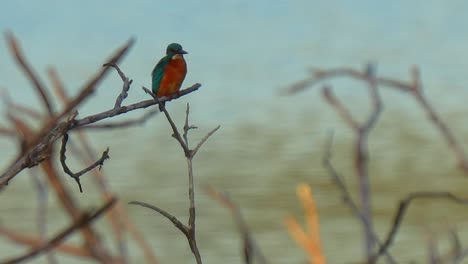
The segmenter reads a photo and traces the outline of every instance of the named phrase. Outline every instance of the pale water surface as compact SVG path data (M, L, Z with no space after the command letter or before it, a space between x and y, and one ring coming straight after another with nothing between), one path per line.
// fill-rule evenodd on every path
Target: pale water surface
M147 98L139 87L150 84L149 74L169 42L181 42L188 51L189 72L185 85L200 82L204 85L199 91L168 105L178 124L182 124L186 101L191 103L193 123L201 127L190 134L194 143L219 123L222 127L205 145L194 160L196 183L198 238L201 253L205 263L242 263L240 237L227 210L202 192L202 187L208 184L228 193L241 208L261 248L272 263L304 263L305 256L288 235L282 220L291 214L302 219L302 210L295 196L296 185L305 181L311 185L319 209L324 252L331 263L358 262L362 255L361 225L342 202L340 195L321 164L325 141L330 130L334 130L333 160L354 194L357 189L352 161L353 135L321 97L317 87L295 96L281 97L278 90L306 76L308 67L362 66L369 61L377 61L379 74L407 80L410 65L417 64L421 67L427 96L461 141L467 146L466 105L467 38L465 33L468 22L464 13L468 7L465 1L394 1L388 4L369 1L216 1L178 3L170 2L83 1L78 3L17 1L0 5L0 29L14 32L39 73L46 79L45 70L48 65L56 66L71 94L75 94L79 88L113 50L133 35L138 40L122 64L123 71L134 80L128 103ZM372 190L376 231L381 237L386 233L398 201L411 191L447 190L464 197L467 180L455 167L455 159L425 115L409 96L382 88L385 110L370 138ZM183 219L187 219L186 168L182 153L162 116L157 116L141 127L90 134L95 148L99 152L109 145L111 158L103 168L115 193L125 202L137 200L156 204ZM467 208L442 201L419 201L411 207L391 251L402 264L412 260L422 263L426 260L428 229L441 241L441 253L449 247L448 230L456 227L465 246L468 242ZM128 206L129 214L148 239L162 263L195 263L183 236L169 221L143 208ZM23 172L0 196L0 224L27 233L36 233L34 221L37 199L29 174ZM0 44L0 88L6 88L15 100L40 108L35 95L12 61L3 40ZM112 73L94 97L79 110L82 116L111 108L121 85L118 75ZM366 86L339 79L334 84L340 97L363 119L368 109ZM98 197L91 179L83 178L85 193L80 195L72 180L66 180L84 207L97 206ZM69 220L52 200L49 210L50 234L66 226ZM11 161L16 144L2 139L0 153L5 166ZM0 256L12 256L25 251L2 238L0 242ZM132 243L129 250L133 263L143 263L141 251ZM101 220L98 225L106 235L108 226ZM70 258L63 258L62 263L82 263ZM45 263L41 257L33 263ZM70 161L74 169L79 165Z

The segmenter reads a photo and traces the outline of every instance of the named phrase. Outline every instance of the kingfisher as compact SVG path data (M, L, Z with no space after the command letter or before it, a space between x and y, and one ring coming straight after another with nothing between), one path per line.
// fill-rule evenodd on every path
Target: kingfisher
M187 73L187 68L185 60L183 55L187 53L180 44L176 43L172 43L167 46L166 52L166 56L161 59L154 68L152 72L152 91L158 98L163 96L167 97L178 93Z

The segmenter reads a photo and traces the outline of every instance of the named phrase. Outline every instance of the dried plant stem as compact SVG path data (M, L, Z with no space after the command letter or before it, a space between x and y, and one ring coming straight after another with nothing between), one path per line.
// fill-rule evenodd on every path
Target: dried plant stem
M194 126L188 126L189 105L187 104L186 116L183 137L177 128L177 127L165 107L165 104L160 102L158 98L150 91L143 87L144 90L153 97L155 101L159 103L160 110L164 113L173 131L172 135L179 143L183 151L187 161L189 188L188 192L189 194L189 217L188 226L185 225L174 216L159 207L145 203L136 201L130 202L130 204L139 205L154 210L168 219L185 235L187 239L192 252L196 260L197 264L202 264L202 259L197 246L196 237L196 210L195 203L194 180L192 161L196 153L206 140L220 128L220 126L218 126L207 134L198 144L194 150L190 149L188 143L187 134L189 130L195 128Z
M88 226L89 223L98 217L109 209L115 203L116 199L112 199L105 204L100 208L94 212L84 214L77 218L71 226L62 231L53 238L46 243L43 244L36 248L34 248L29 252L21 256L10 259L2 262L2 264L12 264L21 262L31 258L54 247L60 243L64 239L77 229ZM105 262L106 263L112 263L112 260Z

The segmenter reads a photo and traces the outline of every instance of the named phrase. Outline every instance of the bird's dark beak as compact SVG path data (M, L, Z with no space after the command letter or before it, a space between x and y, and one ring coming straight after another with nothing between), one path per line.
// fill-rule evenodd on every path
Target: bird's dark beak
M180 54L188 54L188 52L184 50L180 50L179 53Z

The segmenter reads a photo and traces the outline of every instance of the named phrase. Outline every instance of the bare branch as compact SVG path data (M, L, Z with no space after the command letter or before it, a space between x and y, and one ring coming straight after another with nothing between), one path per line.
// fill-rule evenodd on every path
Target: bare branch
M88 125L81 127L77 127L77 129L88 129L99 130L103 129L104 130L118 128L124 128L132 126L139 125L143 124L152 117L159 113L159 110L155 109L149 111L140 117L136 119L129 120L118 122L111 122L100 124L92 125Z
M22 170L33 165L38 165L34 161L39 153L43 151L70 129L70 121L62 122L60 124L59 120L68 115L92 93L97 85L106 74L108 67L107 67L102 70L93 78L87 84L75 98L68 103L62 112L52 117L43 127L34 139L30 143L26 152L15 160L12 164L8 166L5 172L0 175L0 188L7 184L9 180L17 175ZM110 62L116 63L127 51L133 42L131 39L126 45L117 51L115 55L111 58Z
M101 113L93 115L80 119L75 120L73 124L70 127L70 129L75 129L75 128L88 125L104 119L112 117L125 113L138 109L146 108L155 105L159 103L154 100L146 100L141 102L140 102L126 106L123 106L117 109L113 109L105 111ZM176 97L167 98L169 97L163 97L159 98L159 102L166 102L184 96L197 90L201 87L201 84L197 83L186 89L180 91L180 96Z
M217 127L212 130L203 138L202 139L197 145L192 152L192 156L196 156L195 155L203 144L206 142L209 137L213 135L216 131L220 129L220 125L217 126Z
M220 192L209 186L206 186L204 189L211 197L219 202L229 210L239 231L241 234L243 242L243 246L244 258L246 264L253 263L253 257L256 255L258 258L259 263L267 264L268 262L255 241L252 236L249 228L243 217L239 208L226 194Z
M340 77L345 77L365 81L369 83L374 81L376 86L378 85L396 89L403 92L408 92L413 95L418 104L422 107L430 120L440 132L446 143L455 155L458 164L465 174L468 174L468 159L461 143L457 140L452 132L427 100L422 92L423 88L420 77L420 71L415 65L411 70L412 81L405 82L389 78L373 76L369 76L367 72L363 72L348 68L339 68L326 70L320 69L312 70L310 78L301 81L292 85L283 91L284 94L293 94L304 90L324 81Z
M349 111L332 92L332 88L329 86L324 86L322 90L322 94L329 104L334 107L343 120L356 132L360 131L359 130L359 126L358 122L356 122Z
M468 199L460 198L449 192L414 192L409 194L406 198L400 201L398 208L395 213L393 218L392 225L382 245L379 249L376 255L369 259L373 262L370 263L375 263L382 254L386 252L388 248L392 243L403 220L405 214L409 206L414 200L419 199L444 199L458 204L467 205L468 203Z
M412 70L413 84L412 94L416 100L425 111L430 121L434 124L441 134L446 143L449 147L454 153L458 163L459 167L463 170L465 174L468 174L468 160L465 152L461 144L455 137L444 121L439 116L431 105L424 96L422 83L420 77L419 69L415 66Z
M68 96L64 86L58 75L57 71L53 68L51 66L48 70L48 75L50 80L52 84L53 89L58 98L65 104L68 103Z
M44 86L26 60L16 39L12 33L6 33L6 38L11 52L14 56L16 60L20 67L28 78L33 84L47 110L50 116L54 111L48 95Z
M366 259L371 256L375 242L374 239L371 206L371 200L370 187L368 171L368 134L375 124L382 110L382 103L377 90L377 80L375 76L375 72L374 65L368 63L366 71L363 73L366 77L362 79L368 82L371 101L372 106L372 110L367 120L362 124L360 124L354 120L350 112L331 92L331 88L325 86L322 93L329 103L339 114L345 122L349 125L356 135L355 150L355 166L358 177L360 200L361 206L360 210L363 216L362 221L364 231L365 241Z
M7 229L3 227L0 227L0 234L12 241L19 244L33 248L37 248L47 243L43 238L30 237ZM77 246L64 243L60 243L62 244L57 244L54 248L54 250L64 254L81 257L92 257L91 252L81 246Z
M47 185L42 182L38 175L36 170L32 169L34 170L30 170L30 177L32 180L36 189L38 206L36 212L36 217L37 227L39 235L39 242L42 243L46 241L47 229L48 194ZM54 252L48 252L46 256L48 260L49 264L53 264L58 263L53 253Z
M193 129L197 129L197 127L192 125L189 125L189 116L190 108L189 103L187 103L186 108L186 116L184 125L183 129L184 131L183 136L186 146L189 146L188 135L189 130Z
M107 63L102 66L108 67L112 67L116 69L123 82L123 87L121 92L117 98L114 107L114 109L116 109L120 107L124 99L128 96L128 92L130 88L130 86L133 81L126 77L125 74L124 74L116 63Z
M77 183L79 187L79 189L81 193L83 192L79 177L84 174L99 166L99 170L100 169L106 159L109 159L109 154L108 156L109 148L106 149L102 154L101 158L100 158L95 162L89 166L76 173L73 173L69 168L66 163L66 146L68 139L68 135L66 132L63 136L61 149L60 152L60 161L64 171L66 173L74 179Z
M340 77L347 77L368 82L370 79L367 73L348 68L337 68L335 69L324 70L322 69L316 69L311 71L311 77L292 85L284 90L283 93L288 94L293 94L305 90L306 88L314 86L324 81ZM376 77L375 80L377 84L405 92L410 92L412 88L412 84L405 82L388 78Z
M26 254L3 261L2 264L12 264L21 262L31 258L48 250L58 245L62 240L66 238L72 233L76 230L82 227L87 225L109 209L115 204L117 198L113 198L107 202L99 209L93 212L88 214L84 214L78 219L70 226L56 235L46 243L38 247L34 248Z
M189 186L189 217L188 226L183 226L187 231L187 239L190 247L193 253L198 264L202 264L202 260L197 246L196 239L196 210L195 205L194 182L192 160L194 156L203 143L215 132L219 129L219 126L205 136L197 146L195 150L191 150L188 144L188 138L187 134L189 130L194 128L188 125L189 106L187 103L186 118L184 128L184 133L183 137L182 137L170 115L165 107L165 103L160 100L165 98L158 98L150 91L144 87L143 88L144 91L152 96L155 102L159 104L159 108L165 115L173 131L172 135L179 143L184 152L186 159L188 172Z
M128 204L137 205L151 209L157 212L172 222L185 236L189 237L189 231L187 227L174 216L160 208L143 202L135 201L133 201Z
M359 218L361 222L367 225L367 220L352 197L342 177L333 165L331 161L332 155L333 132L331 132L326 143L325 150L322 162L328 173L331 177L333 181L338 188L342 196L343 201L351 210L353 214ZM374 241L381 247L383 245L373 229L371 233ZM389 252L385 252L385 254L389 263L397 263L390 254Z

